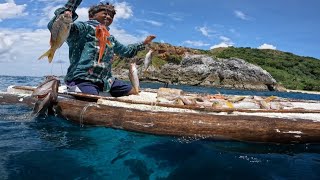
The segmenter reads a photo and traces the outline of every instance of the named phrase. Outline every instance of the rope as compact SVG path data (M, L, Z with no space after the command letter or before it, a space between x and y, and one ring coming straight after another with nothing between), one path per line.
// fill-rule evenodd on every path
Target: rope
M88 103L82 110L80 114L80 127L84 127L83 121L84 117L84 114L85 112L88 108L89 107L93 106L98 107L100 106L95 103Z

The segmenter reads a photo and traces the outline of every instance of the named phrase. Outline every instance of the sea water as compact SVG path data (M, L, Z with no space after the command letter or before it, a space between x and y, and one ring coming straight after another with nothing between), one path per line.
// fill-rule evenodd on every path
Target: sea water
M82 126L54 116L33 118L30 114L33 108L23 105L0 105L0 179L113 179L184 179L303 179L320 179L320 145L310 144L286 145L259 143L249 143L233 141L217 141L202 139L196 139L184 137L175 137L157 136L102 127ZM291 98L320 100L320 95L311 95L299 93L290 93L246 91L218 89L201 87L181 86L168 85L172 88L179 88L185 91L204 93L240 94L245 95L277 96ZM0 76L0 90L4 91L8 85L28 85L35 86L44 80L40 77L22 77ZM162 84L143 83L142 88L160 88Z

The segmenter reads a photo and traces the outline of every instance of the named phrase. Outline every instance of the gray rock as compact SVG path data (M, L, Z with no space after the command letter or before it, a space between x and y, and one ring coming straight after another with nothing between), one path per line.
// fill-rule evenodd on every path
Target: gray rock
M285 90L281 85L277 84L276 80L266 71L260 67L249 63L241 59L236 58L224 59L215 59L206 55L192 55L186 54L179 65L173 64L166 64L159 69L157 69L150 67L147 75L140 73L141 79L178 84L191 85L197 85L213 87L232 88L236 89L259 90ZM129 77L122 71L118 71L121 79Z

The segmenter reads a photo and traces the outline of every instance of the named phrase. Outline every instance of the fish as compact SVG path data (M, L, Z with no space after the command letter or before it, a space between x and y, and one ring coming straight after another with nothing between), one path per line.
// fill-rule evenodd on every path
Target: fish
M98 64L99 63L101 63L101 60L103 56L107 43L110 47L111 43L108 39L109 36L110 38L110 34L105 25L99 24L96 28L95 35L98 40L99 50Z
M265 99L266 102L270 102L278 98L276 97L278 96L270 96Z
M146 55L145 57L144 64L144 71L148 71L147 70L152 60L153 52L154 52L151 48Z
M136 65L136 63L134 62L132 63L130 63L129 72L129 78L133 87L133 88L138 95L139 92L139 82L138 71Z
M72 21L73 23L72 19L71 14L61 14L54 22L52 26L51 32L50 43L50 49L38 58L38 60L45 58L43 57L48 57L49 64L50 63L51 63L53 59L55 53L57 49L61 47L68 37L70 32Z
M33 114L35 114L37 115L45 113L52 104L57 102L58 94L58 90L60 83L59 79L57 77L53 76L48 76L44 82L42 83L33 91L32 96L37 98L37 101L33 109Z
M228 106L226 107L233 108L234 108L234 106L232 102L228 101L227 101L224 103Z

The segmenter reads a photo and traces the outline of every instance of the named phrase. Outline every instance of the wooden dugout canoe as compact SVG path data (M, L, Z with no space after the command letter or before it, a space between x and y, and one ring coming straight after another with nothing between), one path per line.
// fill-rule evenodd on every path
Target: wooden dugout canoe
M125 97L119 98L96 96L77 93L60 93L57 104L54 105L54 109L59 115L68 120L84 125L102 126L125 130L158 135L165 135L212 139L226 139L255 142L288 143L320 143L320 108L320 101L296 101L303 104L312 109L304 109L300 108L276 110L254 109L209 108L172 105L143 101L132 100ZM0 94L0 100L1 104L14 103L24 103L32 106L36 100L30 96L32 89L31 87L15 87L16 92L5 92ZM73 96L84 98L93 102L74 99Z

